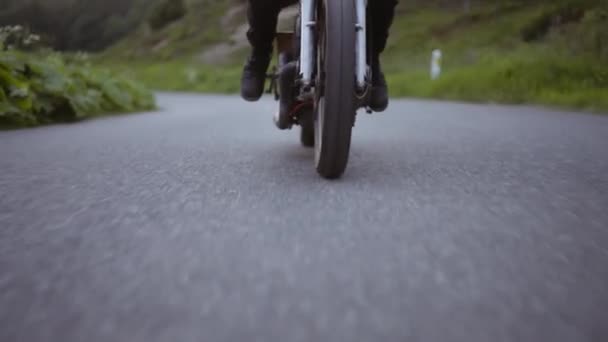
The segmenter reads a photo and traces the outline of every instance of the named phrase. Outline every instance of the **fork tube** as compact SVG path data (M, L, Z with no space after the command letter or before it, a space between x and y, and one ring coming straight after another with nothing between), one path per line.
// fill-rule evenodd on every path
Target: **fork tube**
M356 39L356 79L358 88L363 90L366 84L367 64L367 50L366 31L367 33L366 16L367 0L356 0L356 14L357 18L356 29L357 34Z
M315 4L317 0L301 0L301 17L300 64L301 78L305 87L311 84L313 70L314 68L314 38L313 31L315 26L314 17Z

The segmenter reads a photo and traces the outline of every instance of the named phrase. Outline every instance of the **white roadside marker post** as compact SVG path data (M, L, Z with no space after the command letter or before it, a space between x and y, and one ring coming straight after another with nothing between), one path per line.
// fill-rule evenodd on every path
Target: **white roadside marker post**
M439 78L441 74L441 64L442 54L441 50L437 49L436 49L432 52L431 65L431 69L430 71L432 80L435 80Z

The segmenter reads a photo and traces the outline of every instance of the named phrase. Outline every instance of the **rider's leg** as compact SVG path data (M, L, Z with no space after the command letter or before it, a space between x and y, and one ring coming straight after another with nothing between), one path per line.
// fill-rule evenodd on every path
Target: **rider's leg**
M372 22L372 37L373 41L372 68L372 90L370 106L374 111L380 112L385 110L388 105L388 90L385 78L380 65L380 55L385 49L389 33L389 30L394 18L395 10L398 0L376 0L370 2L370 14Z
M241 83L241 94L244 99L250 101L256 101L261 97L263 93L266 74L271 58L276 29L278 15L281 9L292 2L291 0L249 0L248 17L250 27L247 33L247 37L252 48L251 54L244 67Z

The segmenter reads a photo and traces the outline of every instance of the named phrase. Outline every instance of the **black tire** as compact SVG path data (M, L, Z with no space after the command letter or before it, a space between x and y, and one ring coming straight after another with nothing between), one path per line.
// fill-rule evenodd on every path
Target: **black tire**
M315 113L315 165L318 172L321 176L330 179L339 178L345 171L348 161L353 123L356 110L355 99L355 69L356 15L353 0L322 0L322 4L319 14L319 29L317 82L321 87L321 92L318 97Z

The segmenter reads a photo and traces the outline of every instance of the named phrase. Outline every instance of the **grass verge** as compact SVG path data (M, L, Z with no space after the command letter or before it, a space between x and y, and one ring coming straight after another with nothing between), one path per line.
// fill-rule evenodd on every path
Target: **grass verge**
M407 71L394 73L388 79L391 94L397 96L459 100L478 102L491 102L511 104L519 104L528 103L602 112L608 112L608 68L604 65L578 58L570 58L562 56L543 56L537 54L526 56L498 56L484 60L474 65L461 67L446 71L440 79L433 81L426 71Z
M211 66L185 61L173 61L163 62L143 61L132 63L109 62L105 61L103 66L128 77L137 79L148 87L158 90L211 93L235 93L239 91L240 83L239 84L241 68L234 66Z

